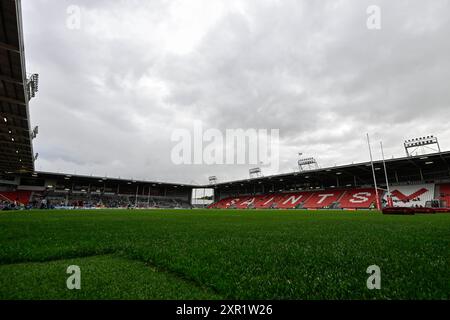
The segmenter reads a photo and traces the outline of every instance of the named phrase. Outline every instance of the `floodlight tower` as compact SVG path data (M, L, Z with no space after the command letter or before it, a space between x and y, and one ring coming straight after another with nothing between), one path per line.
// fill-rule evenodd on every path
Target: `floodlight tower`
M39 89L39 74L32 74L27 80L27 86L28 100L30 100L35 97Z
M411 139L409 139L404 142L404 146L406 153L407 157L409 157L426 154L427 153L433 153L437 152L440 153L441 151L439 143L438 138L432 135Z
M39 132L39 127L37 126L35 126L31 133L31 138L32 140L36 138Z
M304 171L315 170L319 169L319 166L316 159L313 157L310 157L306 158L301 158L298 160L298 164L299 170L300 172ZM302 153L297 154L301 157L304 154Z
M209 180L209 185L212 186L213 190L213 200L214 200L216 196L216 192L215 187L218 182L218 180L217 176L211 176L207 179Z

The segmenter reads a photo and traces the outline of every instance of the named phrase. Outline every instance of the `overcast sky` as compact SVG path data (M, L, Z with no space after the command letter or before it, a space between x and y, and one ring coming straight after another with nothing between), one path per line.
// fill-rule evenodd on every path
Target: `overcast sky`
M280 172L294 171L299 152L316 157L322 167L369 160L364 134L370 132L376 158L380 158L379 141L383 140L387 157L404 156L403 139L432 134L438 136L443 149L450 151L450 2L445 0L379 1L220 0L22 0L27 72L40 74L40 91L30 105L32 125L39 125L40 132L33 146L38 155L37 170L151 180L206 183L209 175L217 175L220 181L247 178L250 165L174 165L171 160L171 151L175 144L170 138L173 131L181 128L193 130L193 120L201 121L205 129L216 128L223 132L232 128L280 129ZM369 5L378 5L381 10L381 30L369 30L366 24L368 17L366 10ZM72 4L81 9L80 29L69 28L73 16L67 13Z

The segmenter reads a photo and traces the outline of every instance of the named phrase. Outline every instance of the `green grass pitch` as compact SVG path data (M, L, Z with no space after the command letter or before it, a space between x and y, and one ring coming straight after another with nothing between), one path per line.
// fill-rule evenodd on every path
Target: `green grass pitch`
M0 212L0 299L450 299L450 214L404 216L385 216L379 213L359 212L318 212L266 210L87 210L83 211L40 211ZM66 267L77 264L81 269L81 290L68 290L66 286ZM376 264L381 268L381 290L367 290L367 267Z

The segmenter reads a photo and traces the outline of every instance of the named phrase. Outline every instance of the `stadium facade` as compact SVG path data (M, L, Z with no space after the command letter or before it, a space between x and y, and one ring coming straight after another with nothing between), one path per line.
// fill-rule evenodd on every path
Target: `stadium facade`
M215 202L211 207L222 208L279 208L290 209L294 208L317 209L361 209L376 208L377 202L372 166L370 162L332 167L272 176L249 179L218 184L214 186ZM450 152L439 152L431 154L394 159L374 162L374 169L380 202L384 207L388 205L388 190L392 198L391 205L402 207L447 207L450 203Z
M36 75L27 76L24 50L20 0L1 0L0 47L0 205L4 207L17 206L40 207L142 207L171 207L190 208L192 203L192 190L201 188L214 189L214 202L209 208L227 208L246 209L250 208L309 209L364 209L375 208L378 204L405 207L448 207L450 203L450 152L444 152L386 160L386 172L382 161L374 161L374 172L370 162L262 177L201 186L170 183L75 175L35 171L34 162L37 157L33 152L32 140L36 137L37 129L30 128L29 102L39 87ZM375 189L373 174L379 183ZM391 197L387 197L388 186Z
M11 172L0 173L0 200L38 207L43 203L57 207L88 207L191 208L193 189L213 189L214 202L209 208L262 209L375 209L377 204L372 172L371 162L299 172L220 183L213 185L191 185L172 183L144 181L42 172L23 173ZM387 160L385 164L393 206L404 207L450 207L450 151L441 153ZM388 192L383 162L375 161L374 166L378 187L378 196L383 207L388 206Z

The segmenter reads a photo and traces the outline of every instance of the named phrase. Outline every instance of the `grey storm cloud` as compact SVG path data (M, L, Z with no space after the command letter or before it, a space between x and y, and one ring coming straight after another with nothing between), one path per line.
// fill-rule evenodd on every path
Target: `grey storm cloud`
M280 129L280 172L293 171L298 152L316 157L322 166L368 160L364 133L369 132L375 142L383 140L388 155L402 156L401 142L406 138L431 134L439 136L443 148L450 146L450 92L448 82L450 75L450 4L449 0L421 1L328 1L272 0L258 1L220 0L88 1L35 0L23 2L27 71L41 74L40 94L30 105L32 123L41 127L34 149L40 153L37 170L129 177L156 180L205 183L212 173L223 180L247 177L249 165L175 165L171 162L172 132L180 128L191 130L194 119L202 122L204 127L224 131L229 128ZM381 30L369 30L366 24L370 4L381 8ZM70 5L80 8L80 28L75 30L67 27Z

